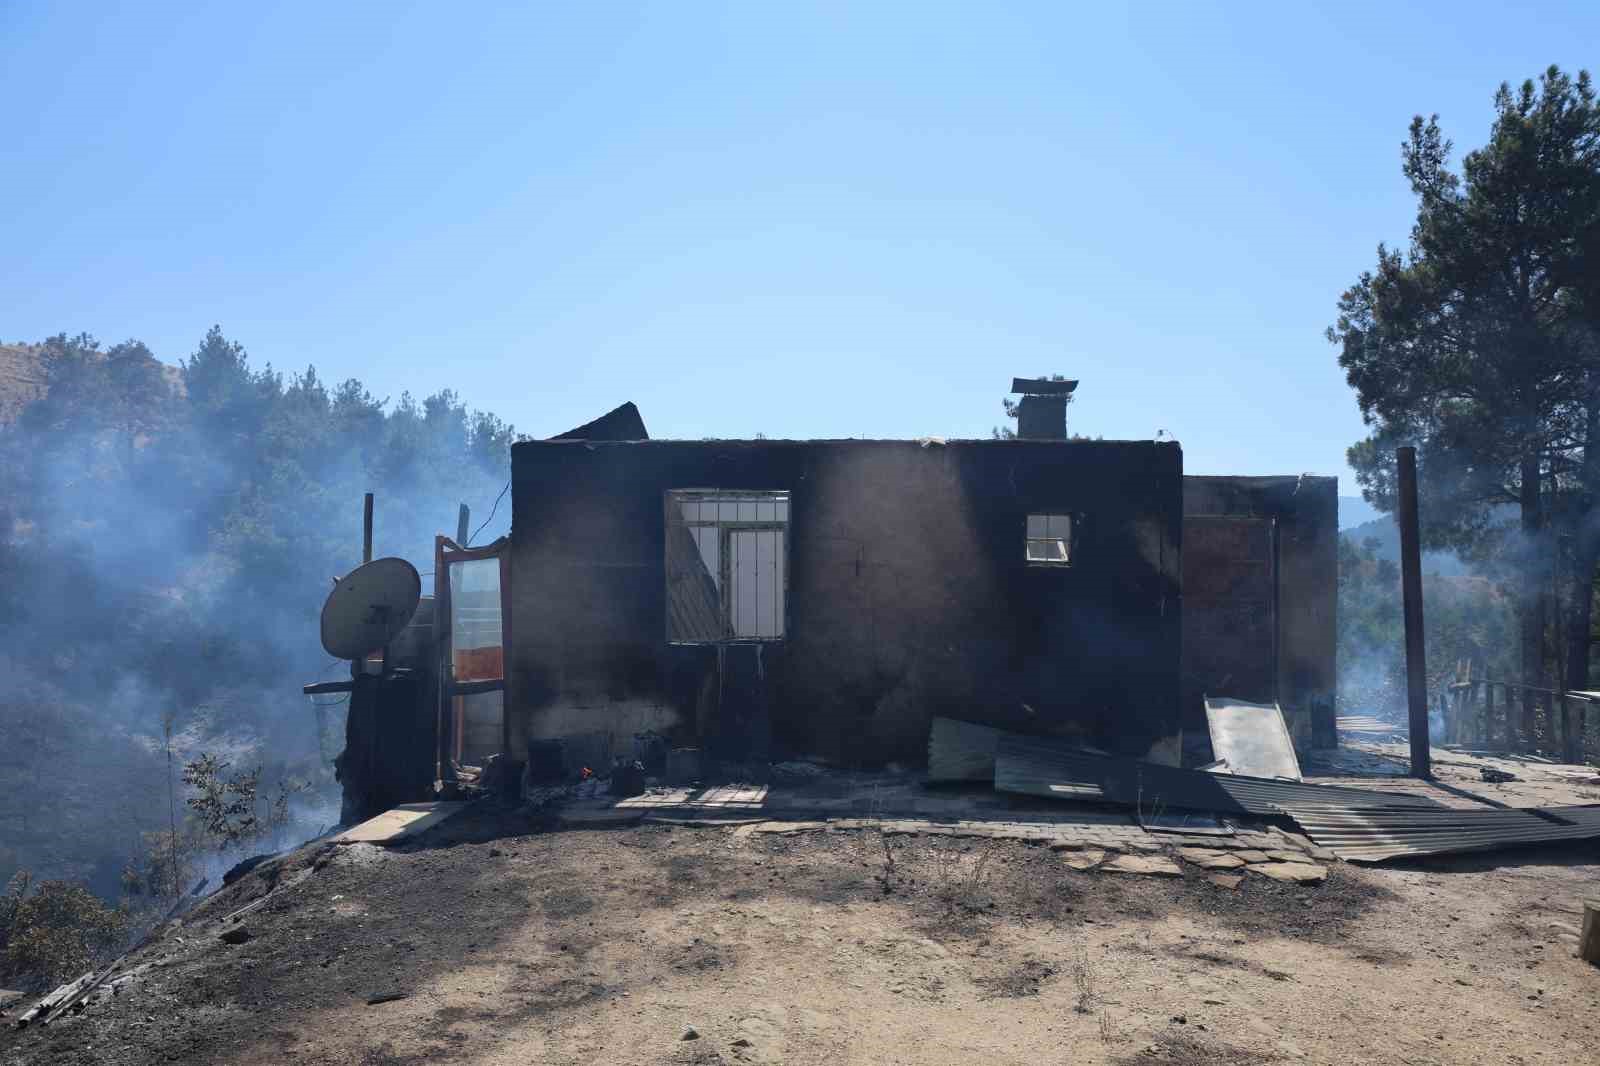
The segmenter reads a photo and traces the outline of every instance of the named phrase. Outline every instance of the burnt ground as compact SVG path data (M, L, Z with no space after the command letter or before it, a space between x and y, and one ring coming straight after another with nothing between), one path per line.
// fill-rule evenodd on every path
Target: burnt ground
M207 901L130 961L131 977L85 1011L42 1029L0 1031L0 1063L101 1064L186 1063L411 1065L425 1063L915 1063L1593 1062L1600 1058L1600 972L1571 956L1582 896L1596 892L1596 849L1527 851L1371 870L1335 864L1325 885L1301 888L1250 876L1236 889L1218 888L1191 869L1182 880L1070 870L1048 847L854 831L765 836L731 828L640 827L547 832L520 814L475 808L405 848L312 846L269 864ZM233 947L218 941L220 917L265 895L268 902L242 920L252 939Z

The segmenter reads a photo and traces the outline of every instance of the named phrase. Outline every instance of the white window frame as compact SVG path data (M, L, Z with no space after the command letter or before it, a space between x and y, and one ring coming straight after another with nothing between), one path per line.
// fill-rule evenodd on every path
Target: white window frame
M1075 553L1075 534L1081 518L1072 512L1029 513L1025 516L1024 537L1024 559L1027 566L1032 567L1058 569L1072 566ZM1065 523L1065 530L1060 530L1060 523Z
M782 642L788 634L790 527L792 503L788 490L670 489L664 495L668 538L674 525L686 527L692 532L698 529L715 529L717 533L719 572L716 577L723 630L717 638L686 639L672 634L670 617L665 620L668 644L691 645ZM782 603L776 614L778 634L738 634L735 630L736 618L734 556L735 533L772 532L779 534L777 586L774 591ZM685 516L684 504L718 504L719 518L689 518ZM733 504L739 517L722 518L719 511ZM671 581L671 564L669 560L667 578ZM771 517L767 517L765 507L772 507ZM748 513L753 504L756 512Z

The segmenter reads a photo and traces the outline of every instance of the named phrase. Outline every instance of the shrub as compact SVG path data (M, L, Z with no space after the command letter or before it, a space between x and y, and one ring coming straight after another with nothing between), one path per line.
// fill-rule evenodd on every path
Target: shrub
M21 872L12 879L0 901L0 968L7 982L36 987L50 987L89 971L120 944L128 922L123 909L109 907L81 884L60 880L44 881L33 887L31 876Z

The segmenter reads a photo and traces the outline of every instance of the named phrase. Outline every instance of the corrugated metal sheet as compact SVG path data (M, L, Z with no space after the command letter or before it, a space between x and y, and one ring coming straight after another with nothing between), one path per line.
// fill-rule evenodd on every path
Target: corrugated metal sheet
M1583 805L1581 806L1566 806L1543 808L1544 813L1555 817L1566 823L1591 827L1600 833L1600 805Z
M1398 808L1349 809L1292 806L1284 810L1312 840L1351 862L1379 862L1395 857L1492 850L1516 845L1580 840L1600 837L1600 808L1482 809L1475 810Z
M1225 761L1231 773L1300 782L1302 773L1281 709L1274 703L1259 703L1223 697L1205 697L1204 704L1213 750L1217 758Z
M933 781L991 781L994 775L995 755L1001 730L988 726L935 716L930 727L928 780Z
M997 791L1124 804L1146 811L1168 808L1274 815L1291 806L1353 808L1398 806L1431 808L1439 806L1429 798L1193 771L1142 762L1081 754L1060 742L1009 735L1001 736L996 758L995 785Z
M725 628L719 591L706 567L688 527L678 522L669 522L667 530L667 632L669 641L717 641L725 636Z

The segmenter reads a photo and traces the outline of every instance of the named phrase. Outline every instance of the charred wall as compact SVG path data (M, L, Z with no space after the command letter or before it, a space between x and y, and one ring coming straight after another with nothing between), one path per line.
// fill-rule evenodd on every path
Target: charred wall
M517 753L529 738L608 730L620 740L645 727L731 754L810 753L854 763L924 760L929 719L941 714L1044 732L1077 733L1109 749L1139 754L1175 734L1179 681L1179 554L1181 542L1181 451L1173 443L968 441L945 444L865 441L538 442L514 446L509 741ZM666 639L664 494L686 488L790 492L786 639L768 644L672 645ZM1071 566L1029 567L1023 553L1029 513L1076 515Z
M1338 521L1337 478L1305 476L1241 477L1184 476L1185 553L1183 573L1184 721L1205 731L1201 693L1280 703L1310 712L1313 746L1331 747L1337 744L1335 724Z

